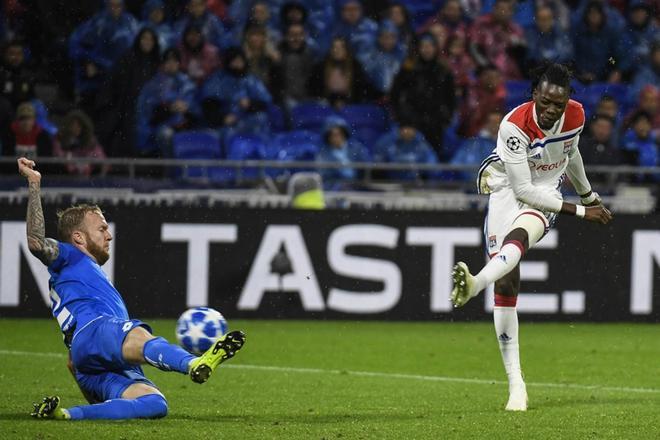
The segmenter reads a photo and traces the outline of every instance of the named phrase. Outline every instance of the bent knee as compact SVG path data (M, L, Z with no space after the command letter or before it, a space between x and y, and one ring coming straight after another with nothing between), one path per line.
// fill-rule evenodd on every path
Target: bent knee
M164 396L160 394L148 394L137 399L144 405L142 405L141 418L162 418L166 416L168 412L168 403Z

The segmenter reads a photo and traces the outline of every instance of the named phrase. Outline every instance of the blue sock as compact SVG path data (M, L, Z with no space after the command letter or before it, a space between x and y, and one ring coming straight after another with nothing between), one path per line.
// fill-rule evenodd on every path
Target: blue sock
M70 415L72 420L89 419L122 419L145 418L159 418L167 416L168 407L167 402L164 397L158 394L149 394L133 399L113 399L97 404L72 407L67 409Z
M162 337L158 337L145 342L143 349L143 353L146 361L153 366L164 371L177 371L188 375L188 366L190 362L195 356L189 353L180 347L170 343Z

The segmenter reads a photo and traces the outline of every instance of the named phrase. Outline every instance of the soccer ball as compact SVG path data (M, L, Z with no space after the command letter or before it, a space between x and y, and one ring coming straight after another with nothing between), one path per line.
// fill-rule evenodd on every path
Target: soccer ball
M205 307L195 307L184 312L179 318L177 322L176 331L177 340L182 347L191 353L198 355L203 353L207 350L222 336L227 332L227 322L221 313L211 308Z

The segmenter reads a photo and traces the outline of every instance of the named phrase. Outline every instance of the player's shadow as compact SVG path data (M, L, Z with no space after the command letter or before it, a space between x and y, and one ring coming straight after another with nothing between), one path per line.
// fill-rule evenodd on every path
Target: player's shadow
M427 416L420 414L386 412L382 413L363 413L318 414L309 413L291 414L272 414L262 415L250 414L238 416L228 414L208 415L192 416L171 414L166 418L171 419L185 421L185 420L194 421L225 423L229 422L254 423L271 425L286 424L326 424L347 423L377 421L405 420L422 419Z
M542 399L535 399L532 405L533 409L542 410L543 408L562 407L571 407L583 405L587 406L600 405L625 405L638 404L640 401L639 396L620 396L616 397L612 396L604 397L600 397L593 395L574 396L573 397L557 399L558 398ZM656 398L660 398L660 396L655 395Z

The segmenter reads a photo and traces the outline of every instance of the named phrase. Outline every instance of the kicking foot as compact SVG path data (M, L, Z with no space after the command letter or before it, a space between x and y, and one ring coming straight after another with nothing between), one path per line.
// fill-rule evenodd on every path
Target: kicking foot
M231 358L241 349L245 342L246 336L242 331L232 331L222 337L208 350L203 354L192 362L189 373L192 380L197 383L202 383L206 382L215 369L223 362Z
M514 384L510 385L509 390L509 399L505 408L505 410L510 411L527 411L528 399L526 388L524 382L519 384Z
M451 294L451 300L455 308L464 306L469 300L478 294L474 277L470 272L467 266L464 262L459 262L454 267L452 271L453 287Z
M43 398L42 402L33 404L34 408L33 411L30 415L35 418L39 418L63 420L70 419L68 412L60 407L60 399L57 395Z

